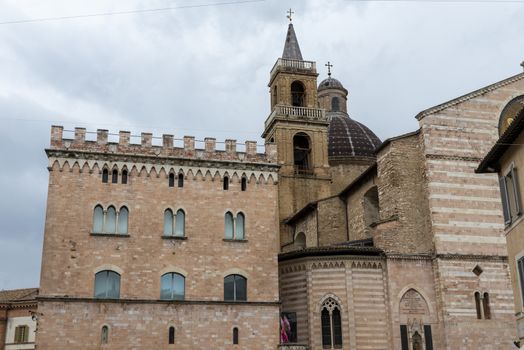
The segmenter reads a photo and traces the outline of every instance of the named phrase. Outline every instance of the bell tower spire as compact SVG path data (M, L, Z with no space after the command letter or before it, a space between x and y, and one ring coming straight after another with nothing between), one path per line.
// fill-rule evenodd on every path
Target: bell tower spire
M268 142L276 144L277 148L278 161L281 166L279 173L279 214L281 226L281 243L286 244L293 240L292 232L288 232L288 228L284 221L308 203L330 195L331 176L329 170L327 132L329 123L324 109L318 108L317 93L317 79L318 75L315 62L303 59L293 24L289 23L282 57L277 59L270 73L271 112L265 123L265 128L262 137ZM293 13L290 8L287 16L291 23Z

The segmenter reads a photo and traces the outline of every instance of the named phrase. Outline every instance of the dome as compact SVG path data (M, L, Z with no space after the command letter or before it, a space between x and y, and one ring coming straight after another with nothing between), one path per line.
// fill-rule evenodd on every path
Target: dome
M329 77L328 78L324 80L320 83L318 87L318 91L327 90L325 89L330 89L334 88L335 89L339 89L346 90L343 86L341 82L339 80Z
M381 144L381 140L366 126L352 119L345 112L328 112L327 115L330 122L328 129L328 154L330 159L354 157L375 157L374 150Z

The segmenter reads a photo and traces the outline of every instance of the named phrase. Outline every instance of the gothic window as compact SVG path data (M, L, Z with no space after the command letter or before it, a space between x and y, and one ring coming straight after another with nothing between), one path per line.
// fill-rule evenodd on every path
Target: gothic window
M475 300L475 304L476 308L477 319L481 319L482 317L480 294L479 292L475 292L474 296Z
M234 327L233 330L233 344L239 344L239 331L237 327Z
M102 207L103 206L97 205L94 210L93 217L93 233L102 233L103 231L104 217L104 211Z
M184 175L181 173L179 173L178 176L178 187L180 188L184 186Z
M174 175L172 172L170 175L169 173L168 182L168 186L170 187L174 187Z
M128 180L128 172L127 170L123 170L122 173L122 184L127 184Z
M331 110L335 112L341 111L340 110L340 105L339 98L337 97L333 97L331 101Z
M116 209L112 206L110 206L107 210L104 222L104 232L107 233L115 233L116 231Z
M409 350L408 337L407 326L405 325L400 325L401 343L401 349L404 350Z
M342 348L342 331L341 318L340 307L336 301L332 298L328 298L323 302L321 310L321 323L322 345L324 349L335 349Z
M180 208L177 212L175 220L175 230L174 232L175 236L184 236L185 234L185 212L181 209Z
M244 175L241 180L241 191L246 191L247 187L247 179Z
M181 209L178 210L174 216L172 209L166 209L164 212L164 236L172 236L185 237L185 212Z
M183 275L176 273L167 273L161 276L161 294L160 298L163 300L184 300L185 294L185 278Z
M112 172L112 183L118 183L118 170L116 169L115 168Z
M235 218L231 212L227 212L224 217L225 231L225 240L245 240L245 215L240 211Z
M234 229L233 224L233 217L232 213L228 212L225 215L225 238L228 239L232 239L234 238L233 233Z
M522 211L520 197L518 181L517 172L516 168L511 167L510 171L504 176L499 179L501 196L502 197L503 211L505 223L507 225L509 225L522 215Z
M299 81L294 81L291 85L292 105L298 107L304 107L305 105L305 88L303 84Z
M489 295L486 291L483 296L483 303L484 318L487 319L491 319L490 303L489 299Z
M22 326L17 326L15 329L15 334L14 343L24 343L28 342L29 331L29 327L26 325L20 325Z
M431 326L429 325L424 325L424 330L425 346L426 344L425 350L433 350L432 333Z
M228 176L224 176L223 181L223 190L228 190L229 188L229 178Z
M109 331L108 326L103 325L101 332L101 344L107 344L108 342Z
M102 182L104 183L108 183L108 171L107 169L103 169L102 174Z
M309 138L306 134L302 133L297 133L293 138L294 160L295 172L299 174L306 174L310 172L310 157L311 149L310 145Z
M247 279L240 275L236 274L232 274L224 277L224 301L247 301Z
M238 213L235 222L235 239L242 240L244 239L245 219L243 213Z
M171 326L169 329L168 334L168 344L174 344L175 342L175 327Z
M116 272L109 270L104 270L99 272L95 275L95 279L94 298L107 298L118 299L120 296L120 275Z
M125 206L120 208L118 215L118 224L117 233L122 234L127 234L128 230L128 220L129 212L128 210Z

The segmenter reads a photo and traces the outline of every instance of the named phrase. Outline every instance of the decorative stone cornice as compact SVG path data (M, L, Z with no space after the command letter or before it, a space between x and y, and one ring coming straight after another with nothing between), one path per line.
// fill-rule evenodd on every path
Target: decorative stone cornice
M508 256L492 255L483 255L463 254L465 255L459 254L436 254L433 259L452 260L477 261L487 261L504 262L508 263Z
M464 156L455 156L436 154L425 154L426 159L446 160L457 161L462 161L479 163L482 159L483 158L478 157Z
M278 166L271 164L240 163L225 161L200 161L192 159L186 159L166 157L152 159L147 156L136 156L79 152L69 152L53 150L48 150L48 169L62 171L66 170L73 171L74 166L78 167L79 172L101 172L105 167L109 170L117 169L120 173L125 169L131 173L136 172L138 177L144 169L147 176L167 177L170 173L183 174L185 178L195 180L200 176L204 179L222 178L226 175L239 181L244 175L251 182L276 184L278 180Z

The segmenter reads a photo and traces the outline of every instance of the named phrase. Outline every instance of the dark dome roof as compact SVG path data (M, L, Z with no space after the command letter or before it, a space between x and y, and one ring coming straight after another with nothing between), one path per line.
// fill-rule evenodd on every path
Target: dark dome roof
M352 119L345 112L326 112L330 122L328 129L328 154L330 158L347 157L375 157L374 151L381 143L380 139L368 128L364 125Z
M324 80L320 83L318 87L318 91L319 91L332 88L342 89L345 90L345 89L340 81L336 79L329 77L328 78Z

